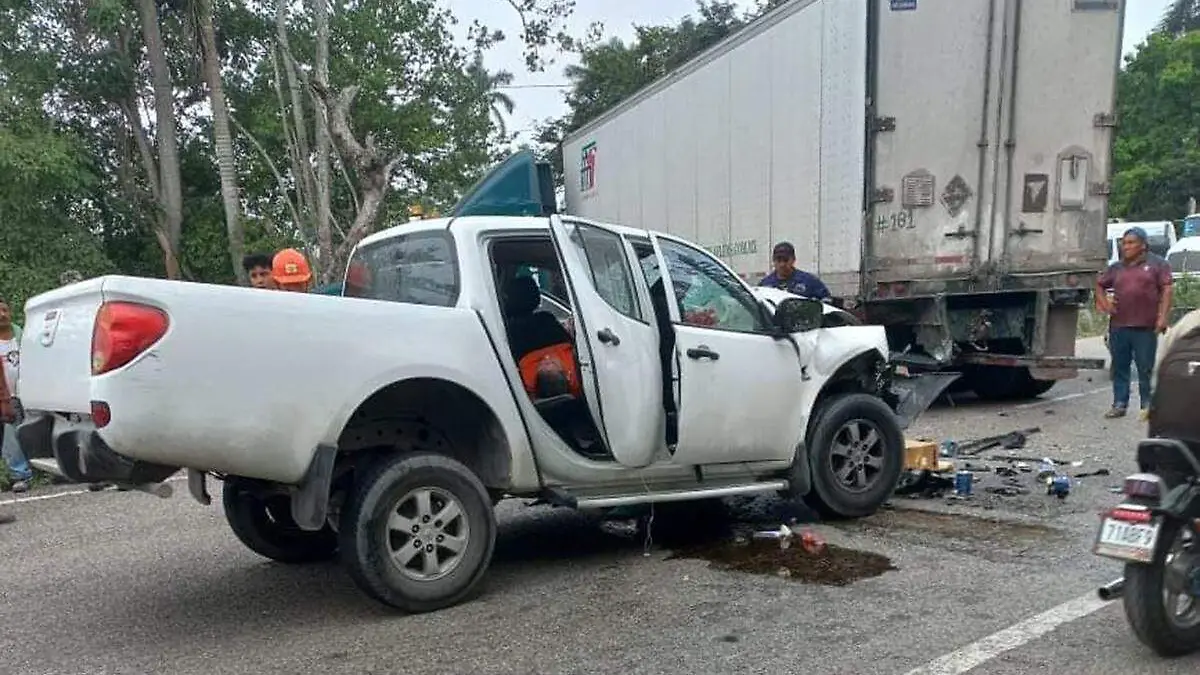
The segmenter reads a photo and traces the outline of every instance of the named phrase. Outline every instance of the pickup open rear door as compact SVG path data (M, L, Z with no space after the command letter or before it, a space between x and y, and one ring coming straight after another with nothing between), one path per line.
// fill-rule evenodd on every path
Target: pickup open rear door
M577 345L586 396L592 415L608 447L617 461L625 466L640 467L651 464L664 444L664 424L658 332L653 320L653 309L635 280L634 256L631 246L619 232L599 225L552 217L551 221L554 240L565 269L575 314Z

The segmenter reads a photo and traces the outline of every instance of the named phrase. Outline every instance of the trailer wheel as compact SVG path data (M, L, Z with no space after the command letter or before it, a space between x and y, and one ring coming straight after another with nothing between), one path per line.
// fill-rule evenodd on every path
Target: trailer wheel
M336 557L338 545L337 536L328 525L319 531L301 530L292 518L290 500L285 494L265 497L255 494L243 480L231 478L226 481L222 490L222 504L227 521L236 537L249 549L265 557L282 563L297 564L324 561Z
M343 561L355 583L366 593L381 602L410 613L428 612L454 605L468 598L479 586L489 566L495 544L497 526L490 496L484 486L468 467L451 458L433 453L397 454L375 463L356 483L341 514L339 531Z
M971 387L979 398L986 401L1007 401L1034 398L1047 392L1056 384L1056 380L1039 380L1032 377L1028 368L1020 367L981 366L972 370L970 375Z

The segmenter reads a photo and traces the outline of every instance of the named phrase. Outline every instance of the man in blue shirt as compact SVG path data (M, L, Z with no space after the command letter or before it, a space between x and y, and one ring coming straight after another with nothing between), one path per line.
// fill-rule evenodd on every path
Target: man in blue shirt
M780 242L774 247L772 256L774 271L763 278L759 285L765 287L771 287L805 297L822 300L827 300L832 296L825 284L816 276L795 268L796 257L794 246L788 242Z

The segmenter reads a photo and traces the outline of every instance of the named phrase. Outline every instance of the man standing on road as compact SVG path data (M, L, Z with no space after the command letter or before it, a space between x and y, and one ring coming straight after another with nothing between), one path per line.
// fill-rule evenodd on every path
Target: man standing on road
M9 306L5 300L0 299L0 363L6 383L3 395L3 403L11 407L11 392L7 384L16 382L20 353L21 327L13 322ZM2 455L13 480L11 487L12 491L18 493L27 491L32 477L32 471L20 447L11 415L5 415L2 424Z
M780 242L774 246L772 258L774 270L763 279L759 285L765 287L771 287L805 297L822 300L828 300L831 295L825 284L816 276L795 268L796 256L794 246L788 242Z
M1106 419L1126 416L1131 390L1131 362L1136 365L1139 383L1139 398L1142 420L1147 419L1152 393L1152 372L1157 357L1158 335L1168 330L1172 293L1172 276L1170 266L1165 259L1147 251L1147 233L1141 227L1132 227L1125 232L1121 240L1122 259L1110 265L1098 280L1095 294L1097 309L1110 316L1109 341L1112 357L1113 406L1105 415Z

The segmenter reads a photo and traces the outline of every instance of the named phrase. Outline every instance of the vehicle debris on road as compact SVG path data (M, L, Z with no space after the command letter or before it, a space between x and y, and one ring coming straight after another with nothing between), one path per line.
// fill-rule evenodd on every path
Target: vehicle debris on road
M813 554L819 554L824 550L826 545L823 539L810 529L796 530L783 523L778 530L757 531L753 534L753 539L777 540L782 551L790 548L794 540L798 539L802 548L807 552ZM748 539L745 543L749 543Z
M1028 446L1030 436L1041 432L1040 427L1032 427L965 441L946 439L936 442L923 439L908 442L908 458L906 470L894 495L914 498L943 498L968 501L976 495L1013 497L1031 494L1035 490L1046 489L1046 495L1065 500L1078 479L1111 475L1106 467L1070 474L1069 468L1083 467L1085 460L1070 460L1049 456L998 454L980 457L983 451L999 447L1010 451ZM937 456L936 468L928 468L931 462L924 455L935 449Z

